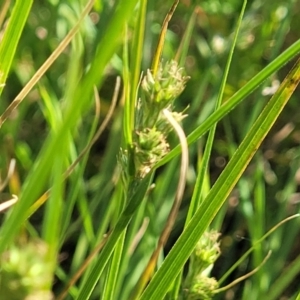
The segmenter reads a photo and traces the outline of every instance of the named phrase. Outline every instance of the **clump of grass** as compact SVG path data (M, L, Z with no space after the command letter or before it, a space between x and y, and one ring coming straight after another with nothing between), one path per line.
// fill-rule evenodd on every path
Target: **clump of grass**
M110 1L79 3L49 1L32 7L32 0L6 4L2 11L7 13L7 25L2 28L3 37L0 46L0 90L2 94L0 124L1 147L0 152L0 166L6 179L0 186L7 202L1 203L0 255L1 259L0 288L4 297L12 299L26 299L34 296L81 299L222 299L227 289L238 298L277 299L285 293L295 298L299 291L291 286L300 270L299 257L290 255L298 229L291 215L296 212L288 199L295 195L299 156L298 149L286 141L289 135L297 137L296 121L279 114L289 101L295 112L294 93L300 78L299 60L293 68L283 67L300 52L299 40L281 49L289 28L296 22L293 15L294 1L287 3L262 3L255 1L247 6L244 0L242 8L233 1L221 5L218 1L203 1L202 5L175 2L159 8L152 2L132 0L111 5ZM285 154L279 153L278 135L273 141L268 135L276 119L280 127L288 121L293 129L280 140L287 142ZM239 245L233 239L235 232L249 236L248 251L238 251ZM265 97L268 84L284 76L276 74L282 67L285 78L271 96ZM67 28L71 31L60 44L53 38L53 23L61 37ZM122 75L123 89L121 98L119 83L110 86L109 78ZM221 171L217 165L211 168L216 155L228 161ZM45 27L46 38L33 34L38 24ZM266 138L272 141L269 152L259 147ZM28 84L23 71L26 66L33 75ZM107 107L119 98L120 102L114 113ZM11 102L17 92L16 83L25 86ZM103 131L111 115L112 120L108 131ZM282 174L283 167L288 175L287 182ZM235 198L239 208L230 206ZM103 132L107 139L98 141ZM266 22L260 24L262 14ZM40 68L39 61L47 61ZM187 146L190 158L188 167ZM159 16L167 14L163 21Z

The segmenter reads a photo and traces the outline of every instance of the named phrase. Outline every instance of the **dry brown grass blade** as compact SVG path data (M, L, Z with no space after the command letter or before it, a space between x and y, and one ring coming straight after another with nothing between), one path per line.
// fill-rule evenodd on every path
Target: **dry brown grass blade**
M179 0L175 0L172 6L169 11L164 20L160 34L158 43L153 60L152 65L151 67L153 76L155 77L156 73L157 73L158 67L162 52L168 25L172 17L179 2Z
M75 25L68 34L54 51L45 62L37 71L26 85L16 97L3 113L0 117L0 129L6 120L11 114L18 106L28 94L35 85L45 73L54 62L57 58L65 49L71 41L74 36L80 28L81 23L86 16L92 8L95 0L89 0Z
M0 212L2 212L7 209L11 207L13 205L18 201L18 197L16 195L12 195L12 198L4 202L0 203Z
M2 28L3 24L4 21L9 8L10 4L11 1L9 0L5 0L5 3L4 1L2 8L1 6L0 15L0 28Z
M11 159L8 170L7 175L3 182L0 181L0 192L5 188L13 174L15 169L16 164L16 160L15 159Z

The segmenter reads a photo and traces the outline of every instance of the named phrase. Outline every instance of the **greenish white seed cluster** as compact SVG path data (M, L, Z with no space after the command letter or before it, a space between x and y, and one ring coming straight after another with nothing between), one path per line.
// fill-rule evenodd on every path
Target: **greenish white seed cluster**
M169 145L167 141L167 137L172 128L162 113L163 109L168 109L179 123L185 116L182 112L172 112L174 100L181 94L185 87L187 81L189 77L184 75L184 69L179 67L177 61L171 61L161 65L155 75L149 69L141 82L141 97L137 100L135 112L135 122L133 136L133 144L129 146L127 150L121 150L119 158L123 173L123 180L127 186L129 182L143 178L149 173L153 166L163 158L169 151Z
M211 231L209 232L205 232L201 238L198 242L194 251L190 259L190 267L188 275L186 279L185 286L185 295L182 299L193 300L208 300L213 298L215 291L218 287L218 281L214 278L210 277L210 272L215 262L220 254L220 249L218 240L220 235L217 231Z

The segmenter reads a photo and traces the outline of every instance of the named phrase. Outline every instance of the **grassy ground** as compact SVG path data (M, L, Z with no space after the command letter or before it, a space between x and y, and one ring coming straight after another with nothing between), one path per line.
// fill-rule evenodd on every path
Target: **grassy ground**
M0 201L0 295L6 299L121 299L299 299L300 251L299 239L300 129L299 89L296 89L300 76L299 51L300 1L247 1L227 0L180 1L168 23L164 21L174 1L121 1L44 1L18 0L13 3L2 1L0 59L0 166L1 170Z

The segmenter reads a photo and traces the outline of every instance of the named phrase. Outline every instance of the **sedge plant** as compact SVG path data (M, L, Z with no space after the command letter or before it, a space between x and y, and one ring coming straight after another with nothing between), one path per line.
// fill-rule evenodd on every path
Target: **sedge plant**
M300 51L300 41L291 34L297 28L296 1L272 3L226 1L202 1L201 5L186 1L169 1L159 4L154 1L47 1L43 4L19 0L14 3L5 0L1 9L0 80L1 101L0 105L1 167L0 294L8 299L195 299L223 299L232 295L238 299L278 299L286 294L292 299L299 297L299 287L293 286L300 271L299 246L295 242L299 229L297 193L299 168L297 88L300 78L300 63L296 58ZM287 117L292 111L296 117Z

